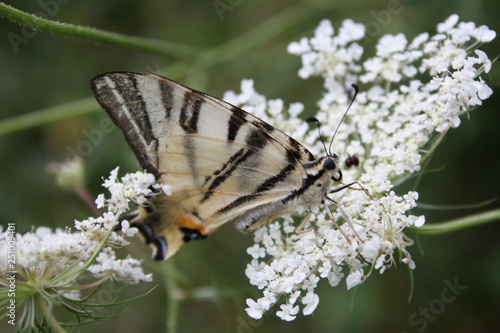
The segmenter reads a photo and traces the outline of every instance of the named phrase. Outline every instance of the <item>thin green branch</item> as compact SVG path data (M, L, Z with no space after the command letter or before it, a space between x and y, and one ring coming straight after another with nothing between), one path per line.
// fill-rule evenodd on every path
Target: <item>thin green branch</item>
M483 213L475 214L460 218L444 222L431 224L426 224L421 227L412 227L408 229L420 234L431 235L437 235L444 234L469 228L479 226L479 225L491 222L500 221L500 209L495 209Z
M67 103L52 107L42 109L0 121L0 136L23 130L29 129L34 127L46 125L54 122L83 115L101 110L94 98L87 98L72 102Z
M313 11L304 11L302 7L291 7L269 18L252 29L222 44L207 51L200 55L199 62L200 67L205 68L211 67L235 58L239 55L255 47L264 43L281 34L296 25L312 17L316 13Z
M430 147L426 153L422 158L420 163L423 164L434 152L438 146L442 141L446 135L449 129L448 127L447 129L443 131L440 133L438 138L433 142L431 147Z
M198 56L199 68L209 68L234 58L248 50L270 40L281 33L307 19L313 14L303 11L299 8L294 7L275 15L246 33L241 34L221 45L205 51ZM51 21L28 14L0 2L0 17L4 17L25 25L50 32L84 38L99 41L110 44L126 46L144 51L166 55L171 53L163 52L162 41L127 36L110 32ZM39 110L30 113L0 121L0 136L73 117L79 116L101 110L93 98L86 98L81 100ZM193 66L185 65L184 59L168 66L165 71L174 73L178 72L173 68L182 67L184 72ZM155 44L153 48L143 47L149 43Z
M498 198L492 198L482 201L468 204L450 205L429 204L420 202L417 203L417 207L419 208L431 210L459 210L472 209L481 208L494 202L498 200Z
M166 288L165 290L167 294L167 298L166 319L166 331L169 333L176 333L178 330L178 320L179 316L180 300L177 295L178 287L176 281L167 275L162 275L164 278L164 284Z
M176 44L160 40L149 38L143 38L125 35L66 23L62 23L42 18L22 11L0 2L0 16L13 21L38 30L69 36L86 39L109 44L121 46L165 56L180 58L189 57L196 54L196 49L190 46Z

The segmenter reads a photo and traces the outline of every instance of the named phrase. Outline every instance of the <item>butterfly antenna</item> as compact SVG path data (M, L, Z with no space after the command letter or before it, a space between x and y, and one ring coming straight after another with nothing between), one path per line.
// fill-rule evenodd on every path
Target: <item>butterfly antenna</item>
M343 122L353 103L359 91L359 87L357 84L353 83L350 85L355 89L354 94L344 114L336 128L333 135L329 145L328 152L331 156L331 148L333 141L340 126Z
M330 154L328 150L327 152L325 141L321 133L319 120L316 118L314 117L310 117L306 119L306 122L312 122L316 123L320 139L324 147L325 151L325 153Z

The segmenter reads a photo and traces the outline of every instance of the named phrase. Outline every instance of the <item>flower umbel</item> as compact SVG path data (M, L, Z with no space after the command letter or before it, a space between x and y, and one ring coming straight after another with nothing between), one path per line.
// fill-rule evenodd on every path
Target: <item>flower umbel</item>
M257 320L280 299L285 299L276 315L286 321L295 319L301 308L304 315L310 315L319 303L319 297L314 291L320 279L325 279L335 287L345 278L348 290L362 283L373 271L382 273L396 262L395 254L400 252L402 261L414 270L415 266L407 247L414 243L403 232L406 227L421 227L425 221L424 216L414 216L409 213L418 200L418 192L396 194L392 188L407 179L409 175L420 170L423 163L450 128L459 126L461 116L491 96L493 90L479 77L490 70L491 62L483 51L475 49L479 44L492 41L496 34L485 26L476 27L472 22L459 22L458 15L453 15L443 23L439 24L435 35L424 33L409 41L404 34L382 36L377 44L375 56L361 61L364 50L358 42L364 38L365 26L349 20L344 21L337 34L328 20L321 21L312 38L304 38L289 45L288 52L302 57L302 67L297 74L302 78L321 76L324 80L324 92L316 115L323 133L333 133L340 121L351 98L348 93L351 82L363 83L362 89L337 133L331 149L343 159L354 154L360 158L360 166L343 170L345 184L356 180L371 192L372 199L364 191L351 189L335 193L332 197L339 205L338 209L333 208L333 218L341 225L339 230L321 208L314 211L307 232L296 234L294 220L289 216L283 217L283 221L271 223L254 233L255 243L247 252L253 257L245 272L251 283L263 291L263 296L255 301L247 299L247 314ZM292 104L287 110L282 100L269 100L255 91L251 80L244 80L241 86L241 93L227 92L225 100L240 106L304 143L314 155L324 154L317 131L311 131L298 116L304 108L300 103Z
M16 278L16 305L19 310L24 305L24 322L19 324L26 330L41 323L36 323L35 304L41 309L47 308L47 304L64 304L65 308L75 313L87 313L80 310L85 308L83 291L90 288L95 289L108 280L128 284L136 284L146 281L152 281L152 275L143 273L140 261L132 258L118 259L114 249L128 244L127 237L134 236L138 229L130 227L129 221L121 221L121 232L113 230L119 222L119 216L128 210L128 202L144 203L146 196L154 194L149 187L160 188L151 174L139 172L127 175L118 180L116 167L103 185L110 190L111 195L108 200L101 194L96 201L100 208L107 206L107 211L98 217L75 222L76 231L58 229L54 231L46 227L39 227L23 234L16 233L14 242L12 232L0 230L0 294L6 296L1 299L6 299L10 284L7 279L14 271ZM15 266L7 261L7 240L15 244ZM59 325L56 320L51 320L41 313L54 329ZM6 312L0 312L0 317L6 317ZM166 191L168 187L163 186Z

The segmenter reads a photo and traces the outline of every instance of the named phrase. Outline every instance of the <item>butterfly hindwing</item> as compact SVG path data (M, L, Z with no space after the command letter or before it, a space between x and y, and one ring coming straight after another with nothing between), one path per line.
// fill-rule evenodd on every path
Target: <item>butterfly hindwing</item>
M287 198L303 189L307 175L303 165L314 161L312 154L296 141L279 130L235 106L157 75L149 73L142 74L117 72L104 74L95 78L91 83L92 89L98 101L120 128L143 168L154 174L161 183L170 184L173 190L172 196L161 195L152 200L157 208L152 212L141 210L133 221L139 227L147 242L153 244L156 250L156 258L163 259L170 256L186 241L207 236L223 224L231 220L240 219L240 229L251 231L286 211Z

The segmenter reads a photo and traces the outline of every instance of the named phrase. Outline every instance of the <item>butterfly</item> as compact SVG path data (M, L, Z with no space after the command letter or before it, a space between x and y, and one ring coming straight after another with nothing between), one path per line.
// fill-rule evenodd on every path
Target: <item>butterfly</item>
M326 155L317 159L297 141L271 125L237 107L217 98L152 73L111 72L98 76L91 81L91 87L97 101L121 130L143 169L153 174L159 183L172 185L171 196L161 193L151 198L151 205L140 208L126 217L133 227L137 227L146 243L152 247L154 260L168 259L186 243L192 240L205 238L227 222L235 221L237 229L246 232L252 232L280 216L294 211L301 207L308 210L323 204L328 210L326 201L335 202L327 196L351 185L347 184L331 189L332 182L340 182L342 177L338 156L325 147ZM300 228L307 222L307 214Z

